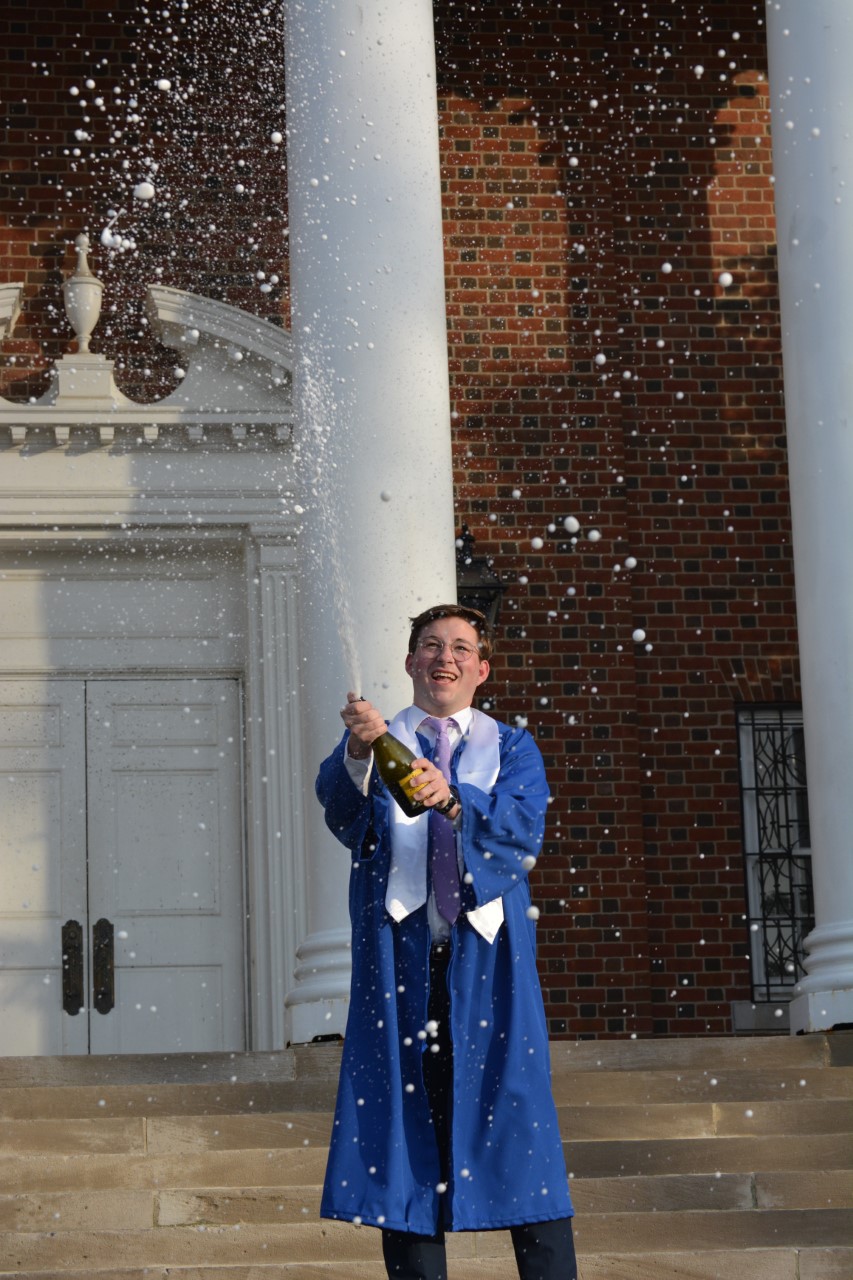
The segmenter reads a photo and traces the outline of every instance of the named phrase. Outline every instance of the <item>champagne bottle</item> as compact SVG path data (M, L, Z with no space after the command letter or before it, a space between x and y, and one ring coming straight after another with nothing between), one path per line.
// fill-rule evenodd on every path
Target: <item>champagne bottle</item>
M416 757L410 749L390 733L386 731L373 741L372 746L376 767L381 777L394 799L408 817L416 817L425 811L424 806L418 802L415 793L418 789L414 781L422 770L412 770L412 763Z

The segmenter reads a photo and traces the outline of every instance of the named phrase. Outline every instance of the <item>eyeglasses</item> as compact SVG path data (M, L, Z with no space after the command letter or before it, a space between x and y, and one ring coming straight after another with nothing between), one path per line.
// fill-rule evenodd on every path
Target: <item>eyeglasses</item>
M423 640L419 640L416 647L430 659L438 658L443 652L445 647L449 648L453 659L458 662L465 662L478 654L478 650L473 646L463 641L455 641L446 643L435 638L428 638Z

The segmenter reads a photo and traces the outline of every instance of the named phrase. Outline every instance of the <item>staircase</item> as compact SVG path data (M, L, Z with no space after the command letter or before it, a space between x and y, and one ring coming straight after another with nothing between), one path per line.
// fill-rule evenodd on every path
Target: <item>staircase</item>
M339 1053L337 1045L315 1045L275 1054L85 1059L0 1059L0 1275L52 1280L260 1280L280 1276L322 1280L381 1280L380 1237L377 1231L317 1219ZM582 1280L850 1280L853 1275L853 1032L828 1036L554 1043L554 1080L577 1211L575 1230ZM502 1280L517 1276L507 1232L451 1236L450 1280Z

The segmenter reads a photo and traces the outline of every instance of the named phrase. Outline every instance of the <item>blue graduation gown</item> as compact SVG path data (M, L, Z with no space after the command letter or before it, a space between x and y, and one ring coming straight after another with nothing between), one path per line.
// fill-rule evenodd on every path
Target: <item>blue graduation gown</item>
M421 1071L421 1057L428 1045L418 1037L427 1020L429 932L425 905L397 924L384 908L390 860L389 805L393 803L374 768L367 797L354 786L345 768L346 736L320 768L317 789L328 827L351 852L352 989L321 1216L434 1235L444 1201L443 1223L454 1231L497 1228L570 1216L573 1211L551 1087L548 1035L535 960L535 922L525 912L531 903L524 858L539 855L549 794L540 752L528 731L500 724L500 774L491 792L457 781L462 802L461 849L472 883L461 886L463 912L502 895L505 917L496 939L490 945L461 914L453 930L449 978L453 1043L451 1170L446 1191L440 1191L439 1157Z

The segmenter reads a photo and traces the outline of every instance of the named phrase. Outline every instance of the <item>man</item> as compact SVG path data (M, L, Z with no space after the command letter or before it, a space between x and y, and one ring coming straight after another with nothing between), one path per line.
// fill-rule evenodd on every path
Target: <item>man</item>
M413 618L405 667L413 685L413 703L389 724L369 702L350 692L341 714L348 732L320 769L316 788L330 828L351 851L350 905L353 935L352 995L321 1215L382 1227L386 1273L401 1280L447 1280L444 1230L511 1229L521 1280L576 1280L568 1182L551 1088L547 1031L535 960L535 912L530 905L528 874L541 848L548 794L541 756L529 732L504 725L470 706L477 690L489 674L490 634L484 615L460 605L438 605ZM372 743L388 730L415 751L417 797L425 811L412 819L394 802L372 763Z

